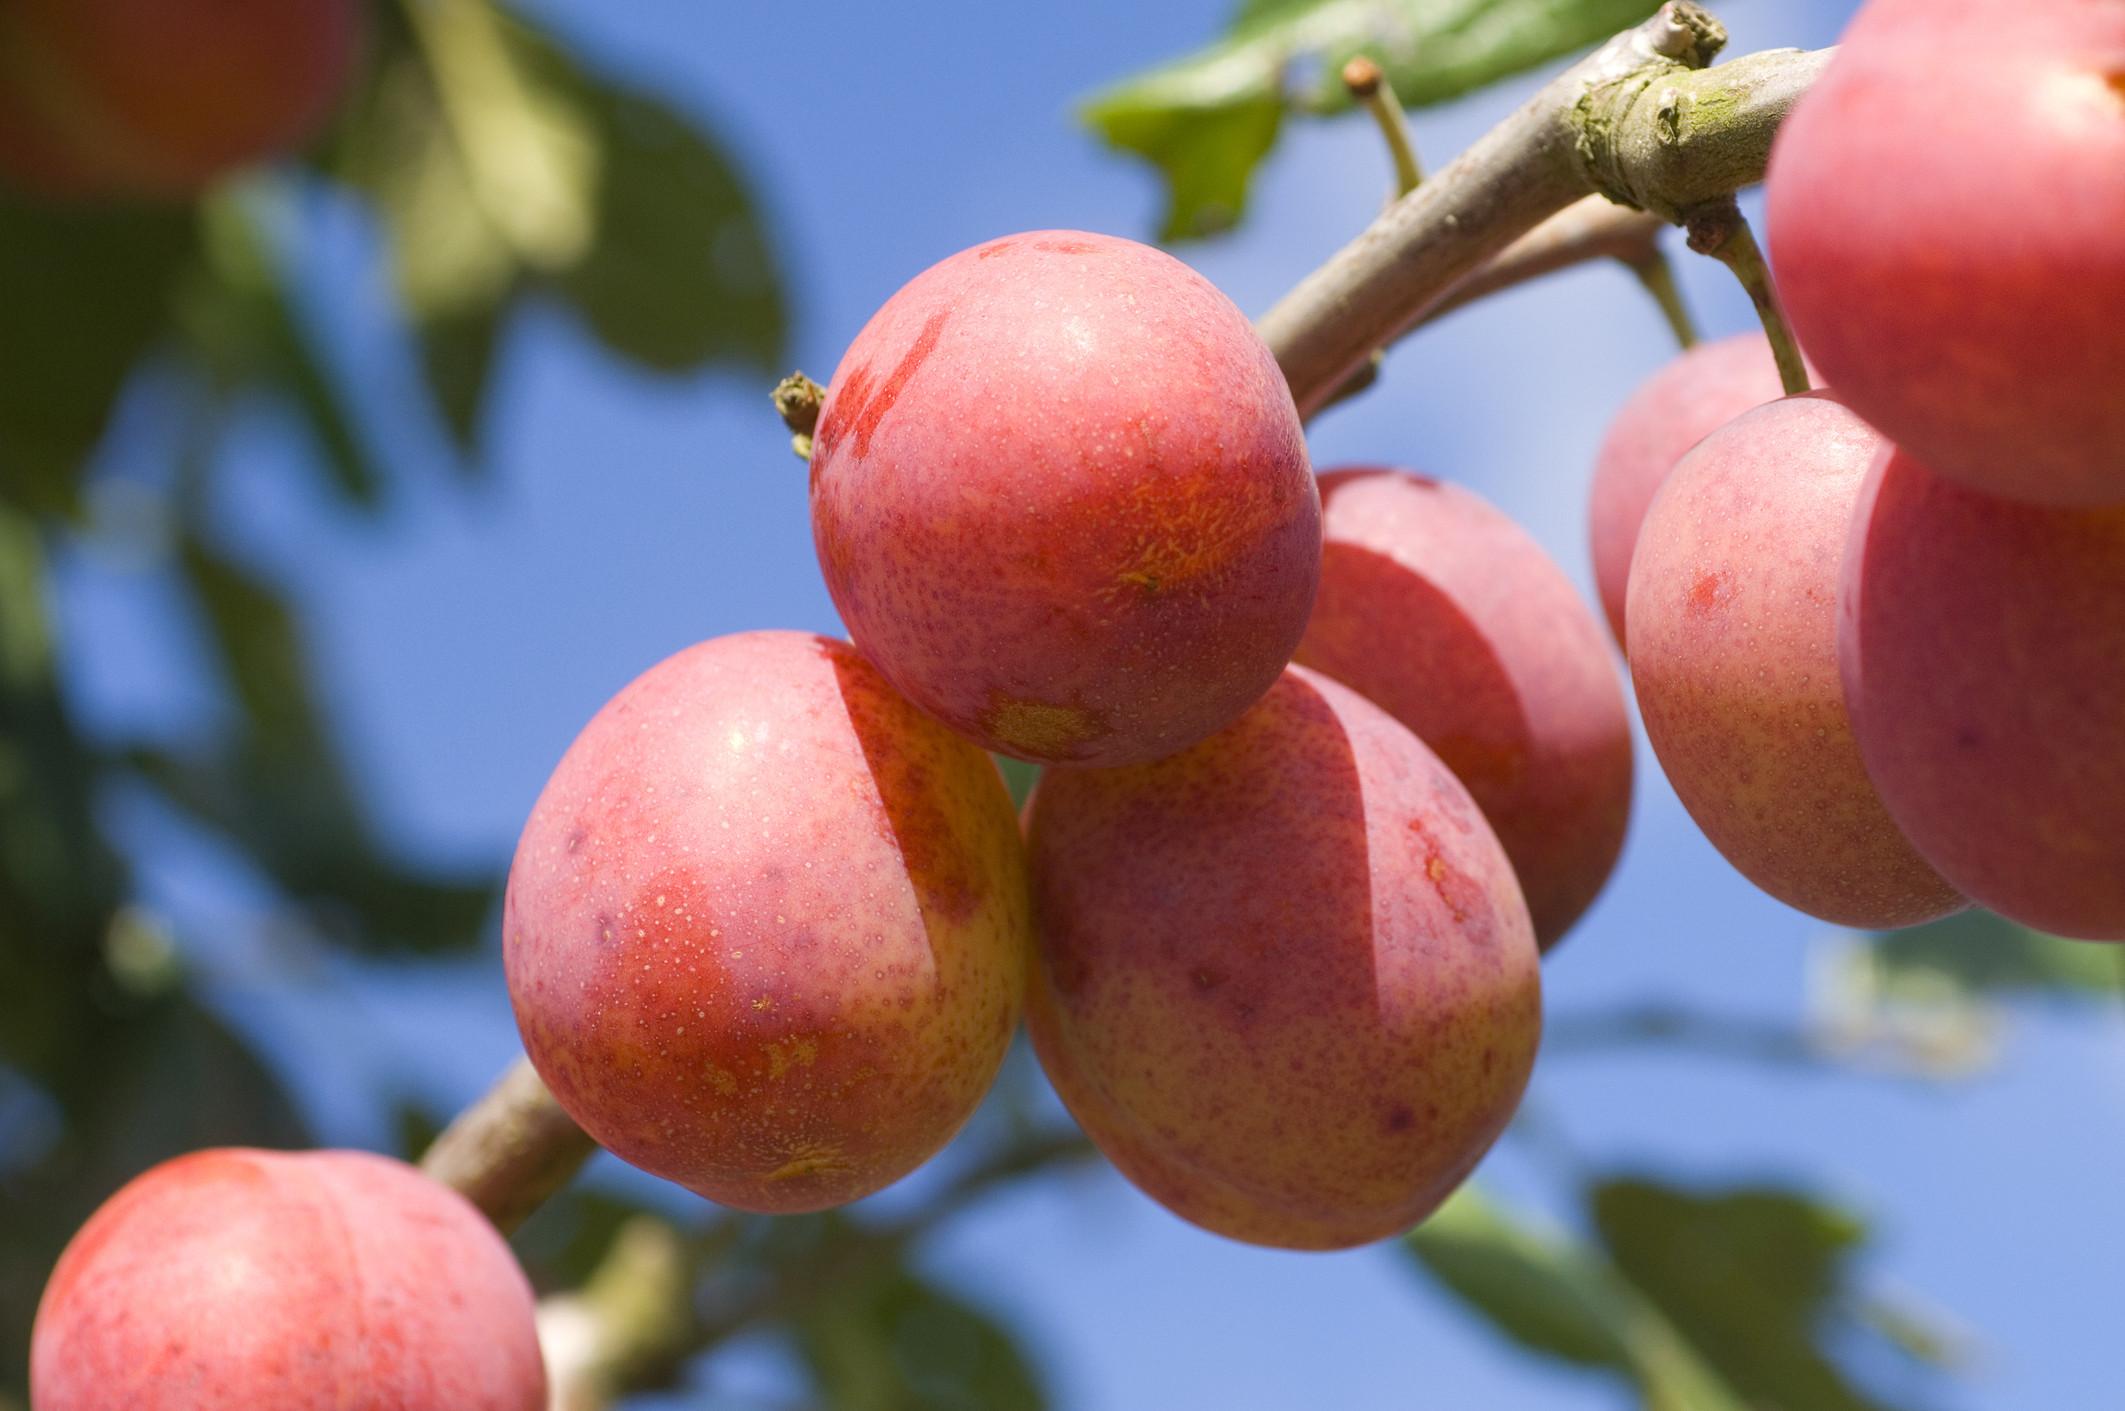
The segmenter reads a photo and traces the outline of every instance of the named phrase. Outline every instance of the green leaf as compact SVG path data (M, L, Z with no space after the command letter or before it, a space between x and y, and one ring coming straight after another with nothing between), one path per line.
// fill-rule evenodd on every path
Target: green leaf
M438 313L421 323L417 331L423 368L445 425L470 466L477 465L486 395L503 333L504 309L500 304L474 305L459 313Z
M103 435L113 404L137 364L155 346L167 328L172 292L193 248L195 229L189 210L50 208L0 197L0 288L6 291L0 322L0 493L19 505L47 511L71 508L78 472Z
M1437 1281L1519 1346L1580 1366L1620 1374L1632 1382L1651 1411L1748 1411L1723 1380L1615 1270L1600 1251L1559 1232L1540 1232L1470 1186L1464 1187L1405 1240L1405 1247Z
M1797 1191L1755 1187L1701 1195L1642 1180L1615 1180L1598 1185L1591 1194L1592 1217L1615 1269L1677 1330L1752 1411L1883 1411L1891 1405L1855 1385L1824 1349L1845 1343L1848 1333L1874 1330L1879 1321L1858 1314L1862 1301L1852 1285L1850 1264L1865 1239L1865 1226L1853 1216Z
M265 233L234 197L210 198L202 208L202 259L178 302L179 318L192 351L220 392L234 394L249 388L269 388L287 397L315 440L332 483L351 505L376 508L385 478L319 344L296 307Z
M285 893L309 907L311 920L327 939L357 950L438 952L476 944L498 893L492 877L433 874L400 864L379 852L342 769L313 696L299 627L272 588L193 538L183 545L181 563L244 714L247 725L216 752L182 759L152 753L135 756L134 766L173 803L236 841Z
M1334 113L1350 104L1339 77L1343 62L1362 51L1380 62L1404 103L1414 106L1440 102L1592 44L1652 13L1657 0L1248 0L1224 38L1195 53L1133 77L1092 97L1081 116L1109 145L1150 159L1166 178L1169 199L1161 239L1206 235L1236 223L1244 209L1248 178L1275 142L1281 117L1287 112Z
M895 1264L888 1263L859 1277L829 1285L804 1307L795 1342L825 1405L837 1411L1041 1411L1048 1403L1039 1378L1011 1334L987 1314Z

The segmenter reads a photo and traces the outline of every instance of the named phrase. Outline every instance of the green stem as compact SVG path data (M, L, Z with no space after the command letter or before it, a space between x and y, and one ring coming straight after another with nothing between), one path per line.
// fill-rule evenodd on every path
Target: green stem
M1384 70L1371 58L1360 54L1349 60L1342 71L1342 80L1350 93L1371 115L1389 150L1396 178L1395 197L1405 196L1418 187L1423 178L1421 166L1403 108Z
M1680 348L1686 351L1698 344L1699 336L1691 315L1682 297L1671 262L1655 247L1644 257L1623 262L1660 307Z
M1684 213L1691 250L1717 258L1735 274L1753 302L1772 349L1786 394L1795 395L1811 390L1803 357L1780 308L1770 272L1745 218L1731 195L1702 204Z

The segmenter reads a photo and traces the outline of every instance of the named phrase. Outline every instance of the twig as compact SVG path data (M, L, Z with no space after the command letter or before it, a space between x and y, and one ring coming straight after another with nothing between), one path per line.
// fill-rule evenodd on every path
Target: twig
M1624 33L1554 80L1497 128L1395 205L1272 308L1258 324L1287 377L1302 414L1316 411L1372 352L1412 325L1488 259L1574 201L1596 192L1668 217L1760 179L1778 122L1819 71L1827 55L1788 50L1755 55L1707 72L1696 72L1724 42L1724 32L1697 4L1673 0L1649 21Z
M547 1090L528 1060L520 1058L488 1091L457 1116L430 1146L419 1164L427 1174L462 1193L504 1233L510 1232L573 1177L596 1147Z

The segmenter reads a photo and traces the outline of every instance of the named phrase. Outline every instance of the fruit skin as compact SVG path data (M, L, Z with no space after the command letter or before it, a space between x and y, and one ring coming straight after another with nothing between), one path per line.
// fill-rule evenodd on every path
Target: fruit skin
M1612 634L1619 645L1626 645L1625 605L1632 554L1648 507L1673 467L1697 442L1744 412L1785 395L1769 342L1759 333L1747 333L1701 343L1674 358L1639 387L1615 414L1597 456L1590 489L1589 528L1596 587Z
M1914 924L1960 910L1965 900L1920 857L1892 820L1861 763L1838 674L1836 594L1847 531L1868 465L1883 442L1877 433L1826 393L1780 399L1742 415L1685 455L1655 500L1640 535L1628 592L1632 675L1646 732L1677 794L1707 837L1752 883L1789 905L1834 924L1882 930Z
M1862 416L1937 472L1998 496L2059 505L2125 504L2125 241L2125 7L2110 0L2009 0L1941 5L1904 2L1866 7L1832 64L1780 129L1768 169L1769 245L1789 321L1831 385Z
M986 748L1031 761L1110 765L1162 758L1226 725L1271 686L1302 635L1320 567L1320 512L1296 409L1275 360L1231 301L1178 260L1132 241L1074 231L1039 231L994 240L947 258L895 293L851 344L826 394L810 467L815 543L829 589L854 641L906 695Z
M1522 528L1471 491L1407 472L1353 467L1321 476L1325 539L1321 589L1296 661L1350 686L1408 727L1438 755L1474 797L1513 862L1542 948L1553 946L1600 892L1620 853L1628 823L1632 782L1632 741L1622 685L1603 631L1562 572Z
M1042 950L1028 1000L1028 1028L1047 1075L1080 1125L1127 1177L1179 1216L1235 1240L1298 1249L1343 1248L1395 1234L1432 1211L1474 1167L1513 1113L1531 1069L1540 1030L1540 965L1524 903L1503 851L1465 789L1422 743L1380 709L1328 678L1294 667L1235 724L1179 756L1127 769L1047 771L1027 807Z
M1922 854L1975 901L2034 928L2079 938L2125 940L2125 508L2070 510L2025 505L1986 496L1934 475L1906 454L1885 452L1871 471L1854 521L1840 592L1840 663L1862 754L1889 810Z
M0 175L33 195L177 198L190 197L238 167L294 149L318 130L348 84L360 46L362 10L356 0L10 0L0 11Z
M709 640L657 664L607 703L567 751L532 812L515 855L505 905L504 966L526 1050L553 1093L588 1133L625 1160L728 1206L769 1213L820 1210L878 1191L938 1151L973 1111L999 1068L1019 1013L1031 942L1024 858L1015 815L994 762L907 703L847 644L793 632L753 632Z
M224 1147L177 1157L137 1177L98 1209L64 1251L44 1291L31 1337L31 1402L41 1411L544 1411L547 1390L530 1287L503 1239L466 1200L399 1161L356 1151L276 1152Z

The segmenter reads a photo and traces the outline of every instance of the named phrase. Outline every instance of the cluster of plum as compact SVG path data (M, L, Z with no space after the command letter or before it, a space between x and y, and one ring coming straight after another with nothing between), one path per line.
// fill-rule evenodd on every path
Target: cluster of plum
M1624 686L1598 621L1532 539L1470 492L1390 468L1312 473L1291 392L1253 328L1213 286L1159 251L1106 236L1047 230L991 241L945 260L899 290L852 343L821 405L809 470L818 559L853 643L792 632L744 632L682 650L620 691L568 749L527 822L510 876L503 935L508 984L527 1052L559 1102L604 1147L718 1202L760 1212L819 1210L875 1192L931 1157L974 1111L1021 1021L1070 1113L1125 1174L1180 1216L1236 1239L1300 1249L1352 1246L1419 1221L1473 1169L1519 1102L1540 1036L1539 959L1592 903L1619 855L1633 786ZM2125 937L2125 159L2125 7L2111 0L1874 0L1780 137L1770 173L1771 250L1798 337L1832 390L1785 397L1762 340L1727 340L1689 352L1623 408L1596 468L1591 525L1599 589L1662 766L1709 839L1766 892L1840 924L1900 927L1976 903L2067 936ZM545 1396L529 1290L503 1242L460 1198L400 1164L358 1154L215 1151L159 1166L111 1199L68 1248L38 1313L32 1375L39 1409L341 1403L529 1411ZM1047 766L1021 817L988 751ZM20 152L21 112L0 101L0 136Z
M1876 0L1856 18L1834 63L1780 130L1767 181L1771 253L1788 318L1828 390L1774 400L1780 382L1760 339L1700 346L1657 376L1621 414L1596 473L1591 530L1602 598L1627 653L1646 730L1670 781L1706 835L1755 884L1799 909L1845 925L1895 929L1976 903L2038 929L2085 939L2125 937L2125 309L2125 4L2061 0L2039 6Z

